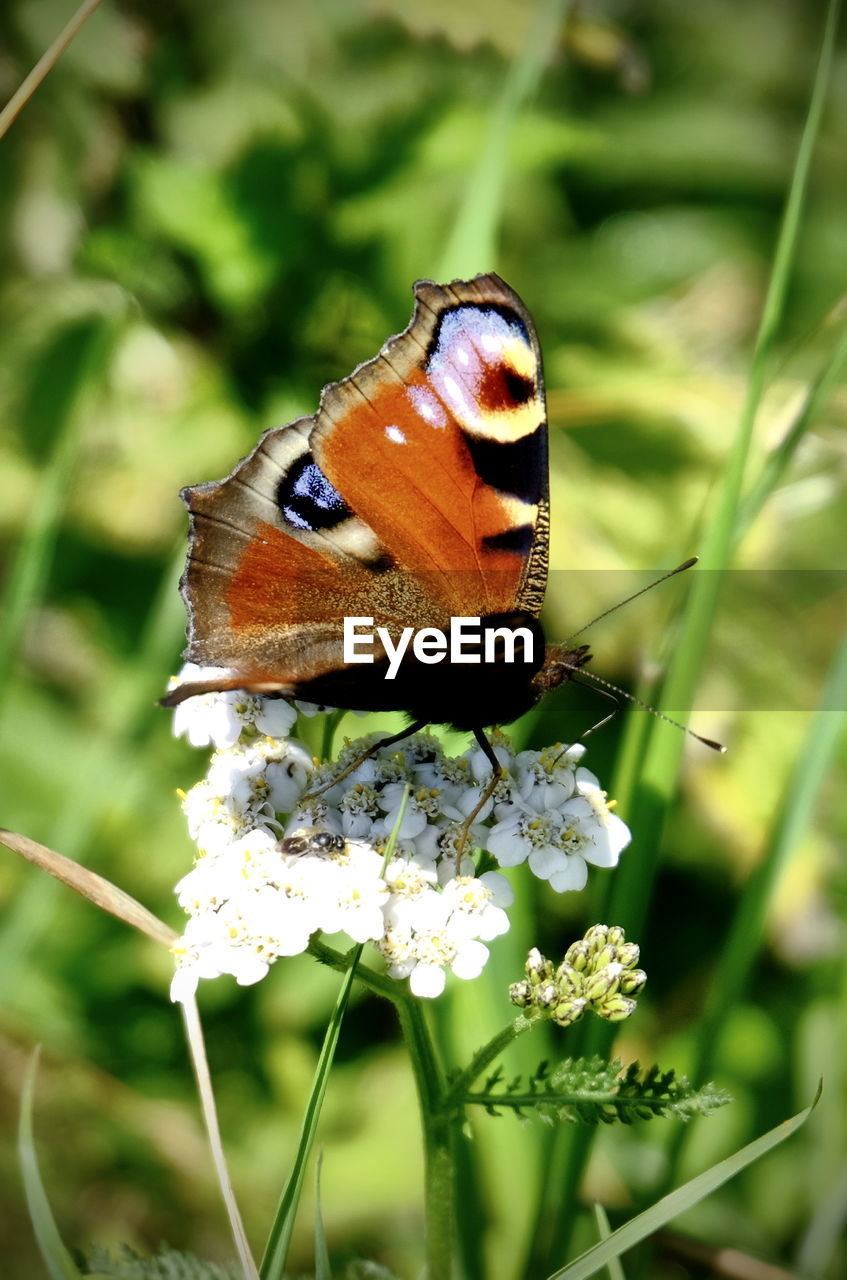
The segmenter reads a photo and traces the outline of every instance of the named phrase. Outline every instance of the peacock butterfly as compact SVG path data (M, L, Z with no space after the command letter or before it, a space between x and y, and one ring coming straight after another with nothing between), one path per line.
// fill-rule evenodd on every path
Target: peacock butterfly
M442 285L426 280L415 283L415 310L409 326L346 378L323 389L317 413L268 432L225 480L185 488L181 495L190 512L190 550L180 587L189 615L187 659L215 670L174 688L162 702L172 706L197 693L235 689L298 698L342 708L406 712L414 722L407 733L428 723L446 723L474 734L497 769L483 726L512 721L589 660L588 646L546 645L538 618L546 586L549 518L546 415L540 350L532 320L517 294L494 273Z

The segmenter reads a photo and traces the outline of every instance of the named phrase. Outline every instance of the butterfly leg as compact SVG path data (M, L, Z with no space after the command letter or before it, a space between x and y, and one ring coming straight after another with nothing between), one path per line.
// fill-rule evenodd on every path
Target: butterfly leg
M492 766L492 777L477 804L461 826L457 837L455 854L456 874L459 875L461 862L472 825L491 797L504 774L504 770L497 758L492 745L481 729L473 729L474 737Z
M426 727L427 721L423 720L416 720L412 724L393 735L388 736L375 743L369 748L358 756L339 773L329 781L318 788L303 795L297 803L301 806L307 804L314 800L358 769L362 763L371 758L380 750L401 741Z

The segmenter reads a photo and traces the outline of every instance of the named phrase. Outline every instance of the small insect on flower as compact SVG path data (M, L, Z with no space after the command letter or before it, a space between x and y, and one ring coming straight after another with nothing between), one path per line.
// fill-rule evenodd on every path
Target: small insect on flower
M277 849L282 853L294 856L313 853L341 852L345 847L345 840L342 835L313 828L300 828L287 836L283 837L277 844Z

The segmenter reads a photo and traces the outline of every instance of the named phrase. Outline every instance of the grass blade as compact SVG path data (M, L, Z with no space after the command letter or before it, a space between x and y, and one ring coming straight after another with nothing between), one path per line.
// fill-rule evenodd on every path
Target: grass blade
M291 1170L282 1194L266 1245L260 1268L261 1280L283 1280L287 1255L303 1185L307 1163L314 1141L343 1020L355 976L356 966L364 945L359 944L352 954L352 960L342 983L324 1038L309 1099L302 1123L300 1137Z
M98 907L168 947L179 938L176 932L146 909L143 905L105 878L69 858L25 836L0 827L0 843L80 894Z
M244 1280L259 1280L236 1200L224 1152L202 1027L196 1000L193 996L180 1004L182 1015L205 1126L219 1187L223 1198L236 1250L241 1264Z
M700 567L691 574L691 593L674 647L661 697L661 708L685 717L690 709L696 685L703 663L724 573L730 562L736 533L742 485L754 425L764 389L778 326L784 312L790 276L797 246L801 213L808 183L811 158L821 118L833 59L834 40L841 0L830 0L822 44L807 116L790 187L754 351L747 393L733 447L700 548ZM638 794L654 793L665 807L675 787L684 740L679 735L664 731L662 726L650 725L643 769L637 781ZM640 826L637 803L632 818L637 832ZM626 873L616 878L615 889L626 880ZM649 836L655 842L655 830Z
M603 1206L598 1202L593 1205L599 1236L601 1241L607 1240L612 1234L607 1215ZM609 1260L607 1266L608 1280L625 1280L625 1275L619 1259L616 1257Z
M701 1022L692 1074L695 1083L703 1081L711 1075L721 1034L746 985L759 948L765 916L779 878L810 824L820 789L838 748L845 722L844 708L847 704L847 628L830 669L820 703L785 787L782 807L778 810L764 856L750 877L722 949L711 987L711 997ZM673 1181L691 1132L686 1128L678 1130L671 1145L668 1162L668 1181Z
M42 595L52 558L84 416L82 409L85 398L97 381L117 331L114 318L98 317L90 318L62 331L38 367L50 370L50 403L45 409L47 431L56 441L31 508L0 604L0 703L10 686L10 671L29 612Z
M315 1173L316 1195L315 1224L315 1280L332 1280L332 1275L321 1209L321 1182L322 1152L318 1151Z
M535 90L543 72L548 54L567 9L567 0L542 0L525 45L506 75L501 93L492 111L487 137L475 169L471 176L441 263L440 278L447 280L491 269L497 261L497 240L501 220L509 154L509 135L522 107Z
M807 1108L667 1195L582 1255L572 1263L550 1275L547 1280L586 1280L609 1262L665 1226L680 1214L695 1205L727 1181L793 1135L806 1121L816 1105L820 1094L820 1087L815 1098Z
M33 1104L35 1081L40 1050L36 1049L32 1056L26 1075L22 1095L18 1137L18 1154L28 1208L37 1242L51 1280L82 1280L82 1276L61 1239L41 1180L33 1134Z
M687 607L676 630L661 697L648 694L649 700L675 718L687 719L705 657L723 578L734 550L743 482L755 420L761 402L779 323L783 316L813 152L830 77L841 0L830 0L809 106L780 229L773 266L753 354L746 397L728 465L709 515L699 550L702 568L689 574L691 586ZM605 898L595 918L615 921L634 939L640 935L647 913L661 847L664 823L676 789L685 737L649 716L639 726L629 717L622 768L610 787L633 833L633 842L605 891ZM535 1215L537 1223L553 1222L551 1256L566 1254L572 1223L566 1215L557 1214L551 1200L553 1184L558 1196L576 1194L593 1139L591 1132L559 1133L552 1138L546 1156L557 1176L541 1178L542 1198ZM608 1053L612 1034L607 1026L590 1024L580 1033L579 1054ZM537 1238L531 1262L533 1271L539 1272L543 1241ZM680 559L690 548L680 548L674 559Z
M811 384L790 428L780 443L767 457L760 473L741 503L736 521L735 540L740 543L767 500L780 483L805 433L840 380L847 360L847 326L845 326L833 352L819 375Z
M84 0L65 26L29 73L0 113L0 139L4 136L24 107L40 86L78 32L102 0Z

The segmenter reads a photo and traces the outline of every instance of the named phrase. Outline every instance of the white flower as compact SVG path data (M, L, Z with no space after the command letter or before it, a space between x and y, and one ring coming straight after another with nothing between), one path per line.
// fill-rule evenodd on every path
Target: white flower
M524 807L538 813L557 808L575 793L575 765L584 753L584 748L580 743L567 749L557 744L539 751L529 750L520 753L516 759L516 797Z
M621 851L630 843L631 833L625 823L607 807L604 791L593 789L570 801L562 807L562 813L572 820L582 839L581 856L594 865L607 868L617 866Z
M246 833L256 829L271 829L273 815L265 801L257 802L246 791L237 797L212 786L208 779L202 779L184 796L182 804L190 834L202 853L216 853Z
M473 938L464 938L450 930L449 923L442 923L440 927L433 922L433 928L412 930L403 926L390 926L377 946L388 962L390 975L400 978L409 976L411 992L420 997L434 998L444 990L447 967L459 978L470 979L479 976L488 957L488 948Z
M389 965L389 973L396 978L409 977L411 991L418 996L435 997L443 991L447 967L458 977L466 979L478 976L488 958L488 949L479 939L490 939L508 930L508 920L499 903L509 904L512 898L511 888L502 876L491 872L479 878L471 876L454 877L442 890L438 890L436 873L413 862L394 860L385 873L392 894L385 908L386 925L385 936L376 944Z
M616 865L620 853L629 841L630 833L625 824L607 809L604 794L595 788L587 788L586 793L567 800L557 808L538 813L524 812L512 805L490 831L486 846L502 866L514 866L528 860L532 873L547 881L558 892L583 888L587 878L587 862L607 867Z
M437 873L433 866L428 866L413 858L395 857L385 870L384 876L390 895L384 909L386 921L391 925L413 925L418 920L426 924L430 909L429 902L437 899L438 895L432 892L437 883Z
M476 781L487 785L491 777L492 767L487 755L479 746L468 750L464 757L468 759L472 775ZM501 732L491 734L495 756L502 768L508 771L514 760L512 753L505 737Z
M343 852L330 854L325 860L325 866L331 874L326 880L320 908L320 927L327 932L344 931L358 943L382 938L385 928L383 907L389 896L389 889L381 874L383 859L373 848L365 844L347 841Z
M173 732L175 736L186 735L191 745L197 747L209 746L228 747L236 743L241 731L241 723L234 709L235 695L230 693L207 693L188 698L174 709ZM186 663L178 675L169 681L169 689L178 688L181 684L229 675L228 670L214 667L202 667L192 663Z
M514 753L507 737L498 732L491 741L504 773L468 832L465 823L491 782L491 762L477 746L452 759L430 732L419 733L362 761L363 750L381 740L378 733L346 744L335 762L317 767L303 744L289 737L296 710L283 699L259 698L238 692L200 696L185 702L178 723L194 742L218 744L206 776L182 798L189 829L200 850L195 865L177 884L177 898L190 919L178 946L172 998L185 999L201 978L230 973L242 985L257 981L280 956L302 953L315 931L344 932L358 942L373 941L396 979L408 978L414 994L431 997L443 990L447 970L462 978L477 977L489 957L486 944L507 930L513 888L497 871L476 875L475 850L487 848L504 868L527 862L531 871L559 891L583 887L588 863L613 867L629 839L628 829L612 811L596 777L581 766L583 746ZM311 830L343 837L343 843L302 840L290 845L278 837ZM383 858L393 832L397 838L392 861L386 869ZM183 679L202 678L204 669L187 667ZM459 835L463 839L462 858L456 860ZM334 782L349 764L352 773Z
M292 728L297 714L295 708L284 699L251 695L239 690L194 695L179 704L175 710L173 728L175 736L186 734L191 745L199 747L214 745L219 748L231 747L237 742L245 726L252 725L258 732L277 738L284 737ZM232 672L225 668L203 667L188 662L170 683L170 688L207 679L232 676Z
M462 875L453 878L443 887L442 896L453 911L451 923L454 930L466 929L469 937L481 938L487 941L508 931L509 921L504 907L513 905L514 893L508 881L498 872L485 872L481 877Z
M371 836L375 823L380 820L379 797L374 785L357 783L341 795L337 803L340 813L343 834L351 839L366 840Z
M242 748L241 753L246 770L258 766L263 769L267 800L276 812L290 813L305 790L314 766L307 748L296 739L278 741L269 736L264 736Z
M428 824L429 817L438 814L435 799L426 789L420 789L417 793L409 795L397 834L398 839L412 839L421 834ZM378 827L379 834L390 835L394 829L406 796L407 784L398 782L386 785L379 796L379 804L385 815Z
M528 813L513 805L508 807L507 811L493 826L488 833L485 846L502 867L517 866L525 862L534 848L555 847L552 842L558 832L555 821L545 823L540 815Z

